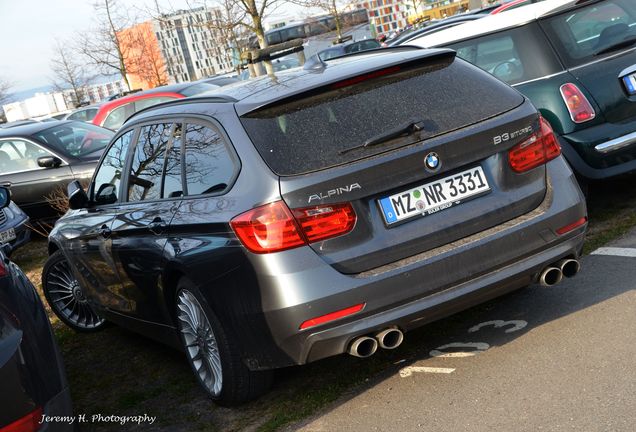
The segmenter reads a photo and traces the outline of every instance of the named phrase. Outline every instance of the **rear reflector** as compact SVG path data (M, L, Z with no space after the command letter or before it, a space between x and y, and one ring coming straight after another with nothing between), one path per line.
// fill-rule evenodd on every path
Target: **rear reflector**
M589 101L577 86L571 83L565 83L560 88L560 92L568 110L571 118L574 123L581 123L586 122L595 118L595 112Z
M321 316L308 320L302 323L299 328L301 330L305 329L329 322L351 315L361 311L365 307L366 303L362 303L357 305Z
M557 229L557 234L562 235L572 231L579 227L583 225L587 222L587 217L583 217L578 220L561 228Z
M348 233L355 226L356 216L350 203L326 205L296 209L292 212L283 201L277 201L272 203L253 209L234 218L230 223L237 236L247 249L255 253L271 253L289 249Z
M40 429L40 422L42 418L42 408L38 408L25 416L4 427L0 427L0 432L34 432Z
M512 169L519 174L544 164L557 157L561 154L561 150L556 138L550 125L543 117L540 117L540 130L535 133L525 141L515 146L509 150L509 162Z
M3 263L1 259L0 262L0 277L4 277L8 275L8 272L5 266L4 261Z

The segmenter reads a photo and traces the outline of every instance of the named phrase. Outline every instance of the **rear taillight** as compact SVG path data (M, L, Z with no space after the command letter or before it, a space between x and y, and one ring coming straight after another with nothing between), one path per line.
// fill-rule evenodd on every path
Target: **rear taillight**
M540 117L540 129L525 141L515 146L509 150L509 162L512 169L519 174L544 164L557 157L561 154L561 150L556 138L550 125L543 117Z
M237 236L247 249L255 253L270 253L290 249L310 243L342 235L352 230L355 224L356 216L352 206L348 203L327 205L295 209L291 211L283 201L277 201L251 210L232 219L231 225Z
M0 428L0 432L34 432L40 429L42 416L42 408L38 408L25 416L17 420L12 423Z
M571 118L574 123L581 123L586 122L595 118L595 111L586 97L576 85L571 83L565 83L560 88L561 95L569 112Z

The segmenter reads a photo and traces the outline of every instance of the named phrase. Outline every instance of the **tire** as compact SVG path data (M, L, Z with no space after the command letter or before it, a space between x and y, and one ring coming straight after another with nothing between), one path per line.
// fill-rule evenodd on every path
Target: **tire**
M99 316L87 302L81 287L62 252L58 250L49 257L43 269L42 276L42 287L46 300L53 311L62 322L77 332L95 332L103 329L106 324L106 320Z
M217 404L229 406L243 403L252 400L265 393L271 386L274 371L251 371L243 364L236 340L229 328L223 326L195 285L186 278L181 278L178 283L175 301L176 320L180 338L188 361L199 383L206 392Z

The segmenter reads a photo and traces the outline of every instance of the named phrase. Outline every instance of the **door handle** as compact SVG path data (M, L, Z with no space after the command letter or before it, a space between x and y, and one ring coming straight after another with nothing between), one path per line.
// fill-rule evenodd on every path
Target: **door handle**
M163 220L161 217L155 217L147 226L149 230L155 234L159 234L167 225Z
M110 228L106 225L102 225L99 230L100 235L104 238L109 238L112 232Z

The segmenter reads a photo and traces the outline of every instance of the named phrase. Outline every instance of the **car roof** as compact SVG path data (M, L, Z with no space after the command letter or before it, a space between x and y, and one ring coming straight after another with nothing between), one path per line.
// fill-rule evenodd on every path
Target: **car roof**
M73 121L62 120L51 122L36 122L13 127L2 129L0 127L0 138L9 137L17 137L21 136L25 137L30 136L47 129L67 123L71 123Z
M454 51L445 49L419 49L415 47L395 47L364 51L330 60L328 63L317 60L314 65L307 63L304 68L294 68L278 72L273 76L266 75L224 87L179 101L173 101L160 104L145 109L135 114L131 118L139 119L138 114L143 113L150 113L156 109L166 108L172 105L177 106L187 103L204 101L234 103L236 112L240 116L280 101L291 99L297 96L334 83L408 62L426 63L429 59L447 56L455 56Z
M575 0L545 0L540 2L524 6L498 14L490 15L478 20L469 22L409 41L409 45L413 45L423 47L433 47L468 39L478 36L517 27L558 11L574 6L578 2Z

